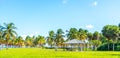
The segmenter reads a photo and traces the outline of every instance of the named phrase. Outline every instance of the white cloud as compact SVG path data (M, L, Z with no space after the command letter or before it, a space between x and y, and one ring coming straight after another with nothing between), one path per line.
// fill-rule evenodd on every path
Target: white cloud
M96 2L95 0L92 4L92 6L97 6L98 4L97 0Z
M28 36L26 35L21 35L23 38L24 39Z
M31 37L32 37L35 35L33 34L28 35Z
M62 0L62 4L67 4L68 2L68 0Z
M21 35L23 38L24 39L28 36L32 37L35 36L39 35L39 33L37 32L36 32L29 34L25 34Z
M37 32L33 33L36 35L39 35L39 33Z
M90 29L94 28L94 26L90 24L85 26L87 27L86 28Z

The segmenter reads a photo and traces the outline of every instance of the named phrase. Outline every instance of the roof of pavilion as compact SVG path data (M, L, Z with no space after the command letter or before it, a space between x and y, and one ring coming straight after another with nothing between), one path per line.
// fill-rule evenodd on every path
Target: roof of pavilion
M83 44L87 42L81 40L75 39L71 39L73 40L70 40L64 43L67 44Z

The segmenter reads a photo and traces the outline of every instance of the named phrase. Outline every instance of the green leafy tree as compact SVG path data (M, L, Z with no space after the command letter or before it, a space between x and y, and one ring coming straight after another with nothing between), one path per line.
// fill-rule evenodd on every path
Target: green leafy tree
M64 37L63 39L64 35L63 36L64 33L62 29L58 29L55 37L57 37L55 39L55 43L57 46L62 44L64 41Z
M5 28L3 36L5 38L6 44L6 48L8 49L9 40L12 39L13 39L13 37L17 36L17 34L15 30L16 29L17 29L14 24L15 23L10 23L6 24L5 22Z
M92 38L93 40L93 34L89 32L88 34L87 32L87 36L91 42Z
M27 36L25 40L25 44L27 47L29 47L27 46L32 47L33 43L33 39L29 36Z
M17 45L20 47L22 47L24 45L24 41L22 37L20 36L15 40L17 41Z
M93 50L96 50L97 48L101 43L101 41L99 40L92 40Z
M40 36L40 34L37 38L37 42L40 48L41 47L45 44L46 40L45 42L45 37L44 36Z
M81 28L80 28L78 32L78 38L79 40L83 40L87 39L87 33L88 31Z
M102 44L107 43L107 39L108 40L105 36L102 36L104 35L100 33L100 40Z
M3 44L4 39L3 39L2 35L3 37L3 26L0 25L0 45Z
M49 31L49 36L47 37L47 41L48 45L50 45L52 47L54 45L55 35L54 31Z
M78 39L78 30L75 28L70 28L69 32L68 30L67 33L68 31L67 37L68 39L66 40L77 39Z
M118 26L114 25L107 25L105 26L104 26L102 30L102 34L107 38L108 38L108 42L109 40L113 40L113 51L114 49L114 42L116 42L119 36L120 31ZM108 45L108 51L109 49L109 43Z
M100 33L97 31L96 30L93 34L93 40L100 40Z
M119 37L118 39L120 42L120 34L119 32ZM118 26L119 27L119 31L120 31L120 22Z

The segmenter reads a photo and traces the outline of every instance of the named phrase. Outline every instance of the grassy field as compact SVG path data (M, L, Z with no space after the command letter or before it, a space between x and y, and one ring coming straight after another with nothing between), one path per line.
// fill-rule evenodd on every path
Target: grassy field
M57 51L54 51L54 49L47 49L33 48L9 48L7 51L6 49L0 50L0 58L120 58L120 52L115 52L109 51L111 52L107 52L103 51L105 52L101 51L81 51L83 52L77 51L65 51L61 50Z

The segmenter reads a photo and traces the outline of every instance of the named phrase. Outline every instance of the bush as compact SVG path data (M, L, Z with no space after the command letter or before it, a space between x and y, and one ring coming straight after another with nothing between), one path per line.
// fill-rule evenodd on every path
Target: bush
M99 51L108 51L108 43L105 43L101 45L96 49ZM120 51L120 43L114 43L114 51ZM112 51L113 49L113 43L109 43L109 51Z

